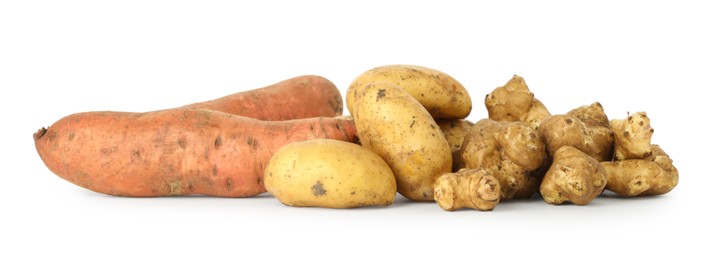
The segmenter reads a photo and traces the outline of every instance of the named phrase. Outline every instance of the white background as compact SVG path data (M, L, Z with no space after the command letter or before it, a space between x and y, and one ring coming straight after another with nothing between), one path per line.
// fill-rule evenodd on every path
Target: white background
M685 1L662 2L598 1L582 5L569 1L535 1L464 5L456 2L393 1L356 1L352 3L317 1L241 3L237 1L140 1L0 1L0 71L1 103L2 212L0 216L1 259L56 257L82 259L240 259L271 257L312 258L378 258L488 259L507 257L594 259L663 257L672 258L691 253L712 256L713 213L712 100L713 78L715 9L705 3ZM473 99L472 122L487 116L482 97L515 74L523 75L533 92L555 114L600 100L610 118L622 118L628 112L647 111L656 130L653 140L669 152L681 174L680 184L666 196L631 199L600 197L587 206L549 206L539 198L502 203L492 212L471 211L443 212L435 203L411 203L400 197L391 207L344 210L286 207L267 194L254 198L232 199L195 196L167 198L122 198L93 193L58 178L46 168L35 151L31 136L36 130L72 113L91 110L148 111L179 106L267 85L301 74L318 74L331 80L344 92L354 77L372 67L397 63L421 65L447 72L467 87Z

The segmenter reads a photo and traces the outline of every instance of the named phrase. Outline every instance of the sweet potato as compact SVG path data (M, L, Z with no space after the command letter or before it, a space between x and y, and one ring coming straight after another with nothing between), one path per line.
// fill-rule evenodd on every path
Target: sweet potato
M338 88L330 81L322 77L313 75L304 75L285 80L269 86L237 93L216 99L184 106L181 108L192 108L214 110L261 120L276 121L315 117L332 117L342 115L343 111L342 97Z
M357 142L356 130L352 119L331 118L313 118L284 121L265 121L209 110L179 108L145 113L109 112L89 112L70 115L61 119L47 129L43 128L34 134L36 149L47 167L57 175L72 183L97 192L114 195L138 197L201 194L228 197L249 197L265 192L263 181L264 169L274 152L284 145L296 141L323 138Z

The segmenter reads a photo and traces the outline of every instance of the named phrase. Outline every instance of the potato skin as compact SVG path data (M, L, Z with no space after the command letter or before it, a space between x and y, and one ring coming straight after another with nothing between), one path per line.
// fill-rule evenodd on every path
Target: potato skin
M417 201L433 201L433 194L432 183L436 177L443 173L451 172L452 162L452 156L448 142L435 121L422 105L403 89L389 82L378 82L360 86L356 91L353 110L353 115L361 144L380 155L391 167L396 177L398 192L409 199Z
M412 96L429 111L432 116L437 119L461 119L465 118L470 114L472 107L472 101L465 87L455 79L443 72L425 67L410 65L388 65L374 68L367 71L360 75L351 83L346 95L346 104L350 113L354 112L355 95L360 87L367 84L384 81L392 83L400 87Z
M366 206L387 206L392 204L396 193L396 184L394 176L388 164L378 155L366 148L352 143L326 139L317 139L288 144L277 151L267 165L264 176L266 189L284 204L291 206L299 206L337 208L350 208Z

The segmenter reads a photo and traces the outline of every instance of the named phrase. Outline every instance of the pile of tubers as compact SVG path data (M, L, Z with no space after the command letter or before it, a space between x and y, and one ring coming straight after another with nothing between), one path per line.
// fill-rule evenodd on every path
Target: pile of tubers
M601 104L597 102L576 108L564 114L552 115L530 90L522 77L515 75L512 79L486 96L485 103L490 118L480 120L466 132L457 158L458 168L483 169L498 180L502 200L528 198L538 192L546 203L558 205L567 202L577 205L587 205L606 189L624 197L662 195L673 189L678 184L678 172L668 155L657 145L650 144L653 129L645 112L637 112L622 120L609 120ZM468 200L482 197L477 191L455 198L436 197L437 201ZM462 204L462 206L482 210L492 210L496 205ZM448 189L456 184L443 183L440 178L435 184L435 189ZM453 210L459 207L442 207L446 210ZM482 187L473 187L474 191Z
M448 211L464 208L491 210L502 200L530 198L538 192L546 203L557 205L568 202L577 205L587 205L606 189L625 197L666 194L678 184L678 173L667 154L658 146L650 143L653 130L645 111L629 115L626 119L609 121L601 104L597 102L576 108L564 114L552 115L545 106L530 90L522 77L515 75L504 86L498 87L486 96L484 101L489 117L474 123L465 120L471 109L471 102L466 89L446 73L423 67L404 65L389 65L375 68L364 73L355 79L348 90L347 107L354 118L361 144L384 158L393 171L397 181L397 192L414 201L436 201L439 206ZM433 133L437 125L443 135Z
M176 108L143 113L106 112L86 112L67 116L48 128L42 128L33 135L38 153L47 167L60 177L81 187L105 194L132 197L172 196L194 194L227 197L249 197L268 192L286 206L348 208L392 205L397 192L412 201L434 201L443 209L449 211L465 208L489 211L505 200L530 198L538 193L546 203L587 205L606 190L624 197L661 195L670 192L678 183L678 172L669 156L650 140L654 132L646 112L628 113L624 119L609 120L601 104L597 102L554 116L533 94L522 77L515 75L505 84L486 95L484 102L489 116L474 123L465 119L472 111L472 101L466 87L444 72L415 65L390 65L373 68L361 74L350 84L345 97L350 116L342 116L342 97L334 84L319 76L301 76L263 88Z

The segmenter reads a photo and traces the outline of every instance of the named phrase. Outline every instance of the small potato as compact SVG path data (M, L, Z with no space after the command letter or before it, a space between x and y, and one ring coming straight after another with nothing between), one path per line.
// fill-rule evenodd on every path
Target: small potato
M353 113L355 100L359 87L371 83L384 81L392 83L402 88L424 106L429 113L436 119L461 119L465 118L470 114L472 107L471 99L465 87L452 77L443 72L424 67L409 65L388 65L374 68L365 72L356 78L351 84L346 95L346 104L350 112Z
M452 155L448 142L435 121L425 109L411 96L403 89L389 82L378 82L370 84L363 85L356 89L354 102L353 115L361 144L381 156L390 166L396 176L398 192L409 199L417 201L434 201L432 183L436 177L444 173L451 172L452 162Z
M390 206L394 200L396 192L396 183L395 178L388 164L379 156L368 149L358 145L346 142L326 139L316 139L314 140L292 143L283 147L276 152L267 165L264 176L266 189L283 203L289 206L299 206L337 208L350 208L366 206Z

